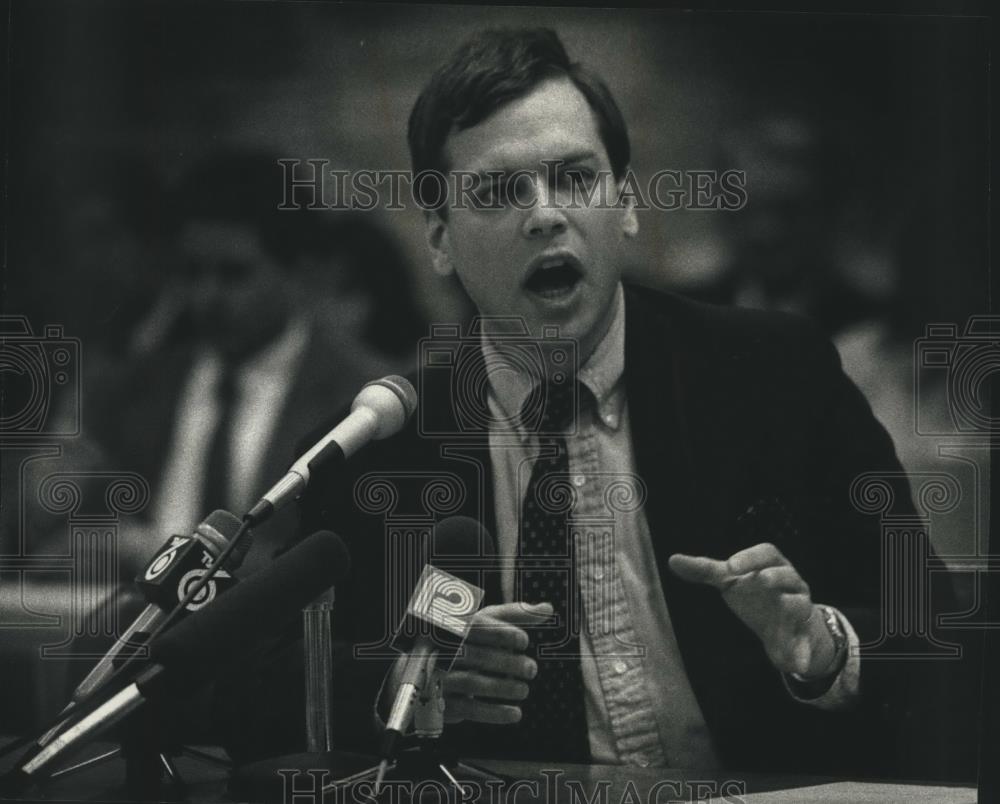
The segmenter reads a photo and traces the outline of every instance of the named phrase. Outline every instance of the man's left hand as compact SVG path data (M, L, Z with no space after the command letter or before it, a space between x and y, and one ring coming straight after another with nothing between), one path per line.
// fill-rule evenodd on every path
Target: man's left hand
M736 553L726 561L709 558L675 554L669 560L670 569L683 580L708 584L717 588L730 609L759 637L770 660L783 673L796 673L805 678L821 678L830 675L835 669L835 644L824 622L823 612L811 599L809 587L796 570L773 544L762 543Z

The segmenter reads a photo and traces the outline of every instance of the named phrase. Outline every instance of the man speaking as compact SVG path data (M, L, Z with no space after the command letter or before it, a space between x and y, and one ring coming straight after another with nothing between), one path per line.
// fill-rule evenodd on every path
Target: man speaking
M571 60L553 31L533 29L484 31L461 46L433 76L412 110L408 131L413 171L460 177L463 192L424 198L427 242L435 271L456 276L482 317L472 332L436 332L425 342L419 369L420 412L400 435L374 445L344 475L315 479L302 503L304 532L330 527L350 541L355 571L347 589L338 591L339 634L355 657L337 683L343 698L338 725L348 738L372 731L372 707L384 678L391 693L394 676L380 653L407 591L392 590L392 519L422 506L421 516L469 515L493 533L499 563L462 654L444 680L446 733L465 755L657 766L861 774L893 771L885 750L903 717L905 687L898 666L866 661L857 648L880 637L880 524L852 509L850 483L863 472L900 472L891 441L840 367L836 351L810 324L794 317L706 306L622 283L622 240L638 235L638 220L625 192L631 149L623 116L603 80ZM416 479L438 476L459 490L445 505L417 497ZM374 506L365 493L376 479L394 487L392 508Z

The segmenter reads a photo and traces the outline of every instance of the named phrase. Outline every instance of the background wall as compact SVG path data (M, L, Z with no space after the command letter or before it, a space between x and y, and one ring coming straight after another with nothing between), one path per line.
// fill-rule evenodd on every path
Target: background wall
M679 13L636 10L554 9L237 2L213 5L142 3L14 3L9 204L13 215L7 306L72 320L81 316L78 292L91 282L68 262L45 261L45 246L64 240L61 217L75 202L63 192L96 147L137 154L165 178L220 143L267 145L292 158L326 158L342 169L408 168L404 126L413 100L440 57L470 32L486 25L552 25L561 33L570 52L605 75L631 126L635 168L642 177L664 168L697 169L717 165L719 138L749 115L786 112L806 116L829 133L835 151L823 159L837 168L833 187L856 208L849 226L886 270L897 272L919 320L958 319L981 306L986 279L985 234L986 25L976 19L794 14ZM658 285L680 284L716 268L712 214L646 212L633 261L640 279ZM448 311L448 303L425 269L419 214L413 210L388 216L385 222L411 253L428 313ZM85 317L100 320L100 307Z

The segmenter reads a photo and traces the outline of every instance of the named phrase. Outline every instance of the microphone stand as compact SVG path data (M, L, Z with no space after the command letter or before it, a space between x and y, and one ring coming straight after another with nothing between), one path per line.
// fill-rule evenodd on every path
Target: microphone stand
M67 777L104 764L119 757L125 761L125 786L129 797L136 800L153 801L161 797L161 784L165 776L168 784L179 792L185 790L186 785L175 762L176 758L182 756L208 766L228 770L233 766L230 761L172 741L167 745L163 745L157 707L148 704L130 715L113 735L119 744L96 755L59 769L38 780L40 784Z
M306 729L307 749L311 754L333 751L332 718L332 685L333 681L332 630L331 614L335 600L335 591L332 587L303 611L305 662Z
M442 689L443 670L434 669L414 708L413 720L417 746L400 752L393 763L384 772L381 764L366 769L358 773L335 781L322 788L324 794L349 788L361 782L371 781L374 785L373 794L377 796L384 778L394 781L415 782L436 781L460 794L463 783L475 784L481 788L488 782L502 782L503 777L486 769L460 760L453 751L444 748L439 741L444 729L444 701ZM403 799L408 798L404 790Z
M174 760L179 757L185 757L205 765L225 770L231 769L232 762L185 745L162 746L158 738L158 724L155 712L145 708L141 711L133 712L116 736L118 745L102 751L96 755L58 769L37 780L43 786L104 764L119 757L125 762L125 788L130 799L140 801L159 801L162 797L161 784L165 777L168 784L178 792L183 792L187 786Z
M278 771L297 770L308 772L324 771L335 778L369 765L373 757L333 749L333 655L331 620L336 591L332 587L303 610L305 679L305 710L307 749L305 753L280 756L254 762L236 769L230 777L229 793L237 798L253 800L280 800L284 791L284 780Z
M126 732L119 746L83 761L65 767L28 782L43 785L49 780L67 776L104 763L118 756L126 758L126 774L129 788L137 787L137 795L148 792L152 798L156 798L156 789L165 772L172 783L184 786L172 757L183 754L203 763L231 769L231 763L182 745L172 749L157 750L144 736L136 746L126 745L137 732ZM60 734L100 707L99 688L112 687L115 681L123 679L128 670L138 666L138 658L141 654L137 651L128 657L100 687L92 688L85 699L64 709L54 723L50 723L39 739L14 769L3 775L2 783L20 789L27 779L18 776L17 771L26 758L53 740ZM248 513L243 518L239 530L197 580L188 587L185 595L148 637L146 643L150 642L176 621L182 611L199 596L249 532L251 524L256 524ZM141 713L148 730L151 725L147 713ZM269 512L257 520L262 521L269 516Z

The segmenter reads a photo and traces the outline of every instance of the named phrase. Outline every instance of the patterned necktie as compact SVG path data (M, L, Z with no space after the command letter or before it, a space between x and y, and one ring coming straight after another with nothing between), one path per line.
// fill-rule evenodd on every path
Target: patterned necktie
M523 559L535 559L519 573L521 600L530 603L550 602L554 608L555 624L527 628L530 638L529 653L537 659L538 673L532 682L529 696L522 705L520 754L531 759L587 763L590 757L579 654L579 633L582 605L575 569L573 542L567 527L568 506L562 503L567 501L569 461L564 430L574 419L577 388L582 400L588 392L584 386L568 380L559 385L551 384L545 389L543 412L538 430L540 453L535 462L523 502L520 552Z

